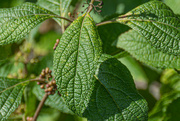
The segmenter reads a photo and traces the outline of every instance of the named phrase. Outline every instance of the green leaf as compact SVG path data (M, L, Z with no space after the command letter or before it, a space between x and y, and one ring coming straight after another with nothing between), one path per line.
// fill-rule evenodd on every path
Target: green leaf
M69 7L72 0L38 0L37 4L54 13L60 16L64 17L65 15L68 11L68 7Z
M169 70L165 70L162 75L161 78L161 84L162 82L161 91L161 95L166 94L164 93L168 93L175 90L180 91L180 74L179 74L175 71L172 69L167 69Z
M11 113L15 111L15 110L19 105L21 103L21 99L22 97L23 91L26 85L26 83L22 83L22 80L12 79L11 79L0 77L0 119L1 121L5 121L11 114Z
M152 46L146 38L139 34L135 31L134 30L130 30L129 32L122 34L119 38L116 46L124 49L134 56L137 59L145 63L155 67L166 68L180 68L180 56L178 55L169 54L165 52L161 51L154 46Z
M57 16L47 10L36 5L32 3L25 3L21 5L16 7L3 9L0 9L0 45L4 45L19 41L21 39L25 37L31 30L32 29L40 23L45 20L53 17L57 17Z
M172 117L168 117L170 116L166 114L168 113L172 113L171 114L173 113L168 111L170 110L167 108L171 108L169 106L174 103L174 100L175 101L180 99L180 91L175 91L171 92L163 96L156 104L154 108L149 114L149 121L166 121L170 118L174 118ZM179 114L178 112L173 115L176 115L176 118ZM177 104L176 107L177 105L178 107L178 103L176 101L175 103ZM177 121L175 120L169 120L172 121Z
M53 95L48 96L48 97L45 102L45 105L47 105L51 107L52 108L54 108L64 113L66 113L73 114L73 113L66 105L62 97L60 97L60 96L57 92ZM38 100L42 100L44 95L45 95L45 93L43 89L41 89L39 85L36 85L35 87L34 85L33 92L36 96L38 99Z
M179 121L180 117L179 113L180 105L180 97L175 100L169 105L168 105L167 109L166 116L167 121Z
M109 24L103 25L98 27L98 31L101 39L103 43L103 52L109 54L115 54L120 51L122 51L122 50L115 48L117 47L112 46L112 43L117 39L120 34L128 30L130 28L126 26L118 23L111 23L113 24Z
M81 115L84 111L89 101L90 96L92 92L94 80L93 78L97 66L97 62L101 55L102 51L101 45L101 41L97 31L96 26L93 20L88 13L87 15L83 16L81 16L70 25L66 30L62 36L60 41L55 51L54 56L53 65L55 77L55 79L57 82L58 89L62 95L66 103L71 110L77 114Z
M72 0L38 0L37 4L46 9L60 16L65 17L67 16L68 9ZM61 25L63 25L64 24L64 20L63 19L61 20L57 18L55 20Z
M163 0L165 4L167 4L176 14L180 14L180 8L179 10L180 1L178 0Z
M131 121L147 121L148 115L148 110L147 103L143 97L138 93L136 89L131 75L127 68L119 61L117 59L105 56L102 56L100 60L101 64L100 62L99 68L97 72L97 79L94 90L87 108L85 112L84 111L84 116L93 121L102 120L102 121L106 120Z
M140 64L141 63L138 63L135 59L130 56L125 57L121 58L118 60L127 67L131 73L131 75L132 75L134 80L140 82L140 81L145 82L149 81L148 80L147 76L142 67Z
M158 50L171 55L178 56L180 55L180 31L178 28L180 25L180 20L177 15L175 15L171 9L163 3L159 1L150 1L150 2L143 4L124 15L120 16L116 21L127 25L131 27L139 33L144 37L145 37L150 44Z

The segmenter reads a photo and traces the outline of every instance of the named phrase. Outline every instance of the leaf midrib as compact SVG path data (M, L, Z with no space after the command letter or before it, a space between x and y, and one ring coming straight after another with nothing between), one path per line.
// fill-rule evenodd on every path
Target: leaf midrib
M177 30L178 31L179 31L178 28L175 27L169 24L157 21L153 20L149 20L137 19L132 19L122 18L120 18L116 20L119 20L121 23L121 19L123 23L124 19L126 21L135 21L144 22L142 21L149 22L153 22L165 25L173 28Z

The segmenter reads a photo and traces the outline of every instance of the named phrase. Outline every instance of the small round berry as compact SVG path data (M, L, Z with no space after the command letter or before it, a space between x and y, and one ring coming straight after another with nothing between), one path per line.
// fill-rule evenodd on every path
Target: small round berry
M46 84L46 88L49 88L51 86L48 84Z
M53 85L56 85L56 81L54 79L52 82Z
M49 68L47 67L45 70L46 75L49 71Z
M41 85L40 88L43 89L44 89L44 85Z

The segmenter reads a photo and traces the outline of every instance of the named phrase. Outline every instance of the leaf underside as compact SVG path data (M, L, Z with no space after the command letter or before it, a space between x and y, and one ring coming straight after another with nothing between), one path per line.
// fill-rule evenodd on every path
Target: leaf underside
M175 14L173 12L170 8L163 3L159 1L150 1L150 2L143 4L124 15L119 17L117 20L119 22L128 25L144 37L145 37L148 42L154 47L160 51L164 52L165 53L170 54L175 56L179 56L180 54L180 29L177 28L180 26L180 21L179 17Z
M174 55L166 53L162 51L161 51L155 47L151 45L147 39L134 30L131 30L121 35L118 39L116 46L124 49L127 51L137 59L147 64L155 67L166 68L175 68L179 69L180 67L180 56L178 55Z
M4 121L12 114L10 113L14 112L21 102L22 94L23 96L23 91L26 85L27 84L17 84L21 82L21 80L14 79L0 78L0 120L2 121Z
M53 65L55 76L55 80L57 80L57 83L58 89L62 95L67 105L71 110L77 114L81 115L84 111L89 101L90 96L92 92L93 84L95 79L94 78L95 71L97 66L97 62L102 52L101 43L100 37L99 37L96 26L94 22L88 13L87 15L83 16L81 16L70 25L66 30L61 38L61 39L55 51L54 56L54 61L53 59L54 65Z
M33 28L43 21L50 18L54 17L55 15L47 10L36 5L32 3L24 3L24 4L12 8L0 9L0 45L4 45L16 42L20 40L26 36Z
M111 120L128 121L146 121L148 112L147 103L142 97L143 96L139 95L136 89L132 78L130 73L126 67L120 62L117 59L113 58L109 58L108 60L106 56L102 56L100 60L101 62L97 74L97 80L89 103L88 106L83 115L89 119L94 121L97 120L106 120L113 121Z

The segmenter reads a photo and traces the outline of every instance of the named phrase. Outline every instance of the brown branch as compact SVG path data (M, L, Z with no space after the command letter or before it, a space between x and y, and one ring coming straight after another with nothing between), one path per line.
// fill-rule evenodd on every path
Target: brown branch
M37 109L34 115L33 120L34 121L36 121L41 109L43 106L45 102L48 97L48 94L46 92L43 98L39 104Z

